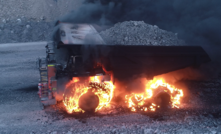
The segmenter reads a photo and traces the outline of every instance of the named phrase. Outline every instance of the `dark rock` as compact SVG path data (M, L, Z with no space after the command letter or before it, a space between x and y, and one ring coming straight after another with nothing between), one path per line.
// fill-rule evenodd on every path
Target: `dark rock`
M101 32L100 33L101 36L107 44L120 44L125 45L123 44L130 45L152 45L156 46L160 45L164 46L168 46L172 45L173 46L178 46L186 44L181 40L179 40L175 34L171 32L168 32L164 30L159 29L157 26L153 26L145 23L142 21L126 21L124 22L115 24L114 27L111 28ZM126 34L126 38L125 36Z

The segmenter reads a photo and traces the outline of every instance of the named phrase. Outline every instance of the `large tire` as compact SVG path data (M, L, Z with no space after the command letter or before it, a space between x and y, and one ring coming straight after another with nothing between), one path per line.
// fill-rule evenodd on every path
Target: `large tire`
M161 107L161 109L169 108L167 107L170 105L171 99L171 95L170 90L169 90L165 87L160 87L156 89L155 88L153 95L153 97L154 103ZM165 92L166 91L168 92Z
M78 104L81 109L87 112L95 112L95 110L98 106L99 104L99 100L98 96L94 94L94 93L89 90L87 93L82 95L79 100L79 104Z

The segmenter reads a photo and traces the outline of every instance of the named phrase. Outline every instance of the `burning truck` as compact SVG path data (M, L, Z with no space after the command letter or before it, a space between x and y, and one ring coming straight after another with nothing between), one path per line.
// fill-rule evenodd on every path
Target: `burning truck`
M38 66L40 73L40 78L38 86L39 90L38 93L43 106L53 105L60 101L64 103L68 113L81 112L97 112L101 110L105 107L109 107L115 96L115 90L121 90L122 87L118 87L115 80L121 81L136 76L143 77L142 81L145 86L145 90L142 92L132 92L121 96L126 106L132 111L153 111L165 105L169 105L173 108L178 108L180 104L180 100L184 94L182 89L179 89L168 83L163 79L154 78L154 76L185 68L190 66L197 67L204 63L209 62L210 58L201 46L157 46L117 44L106 44L93 24L75 24L59 22L56 27L56 31L54 35L54 40L46 45L46 58L38 58Z

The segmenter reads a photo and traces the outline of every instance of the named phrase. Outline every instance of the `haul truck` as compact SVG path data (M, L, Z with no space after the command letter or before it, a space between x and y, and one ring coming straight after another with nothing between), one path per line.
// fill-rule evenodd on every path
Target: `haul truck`
M61 101L65 88L66 83L75 77L86 77L100 75L105 76L105 79L112 79L113 82L115 78L122 80L137 75L142 75L148 79L152 79L154 76L185 68L190 66L194 66L196 67L211 60L210 58L201 46L156 46L134 45L121 45L105 44L105 43L93 25L87 24L77 24L63 23L59 22L56 27L56 31L54 35L53 40L46 45L46 57L44 58L38 59L38 67L40 72L39 89L39 96L43 106L56 104L57 101Z

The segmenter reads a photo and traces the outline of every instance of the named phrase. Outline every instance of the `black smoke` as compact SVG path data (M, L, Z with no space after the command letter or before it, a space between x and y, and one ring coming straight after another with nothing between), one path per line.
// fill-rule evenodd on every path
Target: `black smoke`
M178 33L179 37L185 40L187 43L197 45L206 45L210 44L215 45L220 45L221 43L221 5L221 0L215 0L211 1L207 0L86 0L82 6L76 11L72 12L62 19L66 21L85 23L93 23L107 25L111 25L119 22L133 20L142 20L148 23L154 25L158 25L162 29Z
M139 21L144 21L149 24L156 25L160 28L166 30L171 31L178 34L179 38L183 39L189 45L198 45L203 46L214 62L215 61L221 63L221 2L220 0L85 0L84 4L77 10L73 11L67 15L61 18L61 21L77 23L91 23L101 25L112 25L118 22L128 21L132 20ZM215 64L216 68L220 68L219 64ZM216 72L213 68L212 71Z

